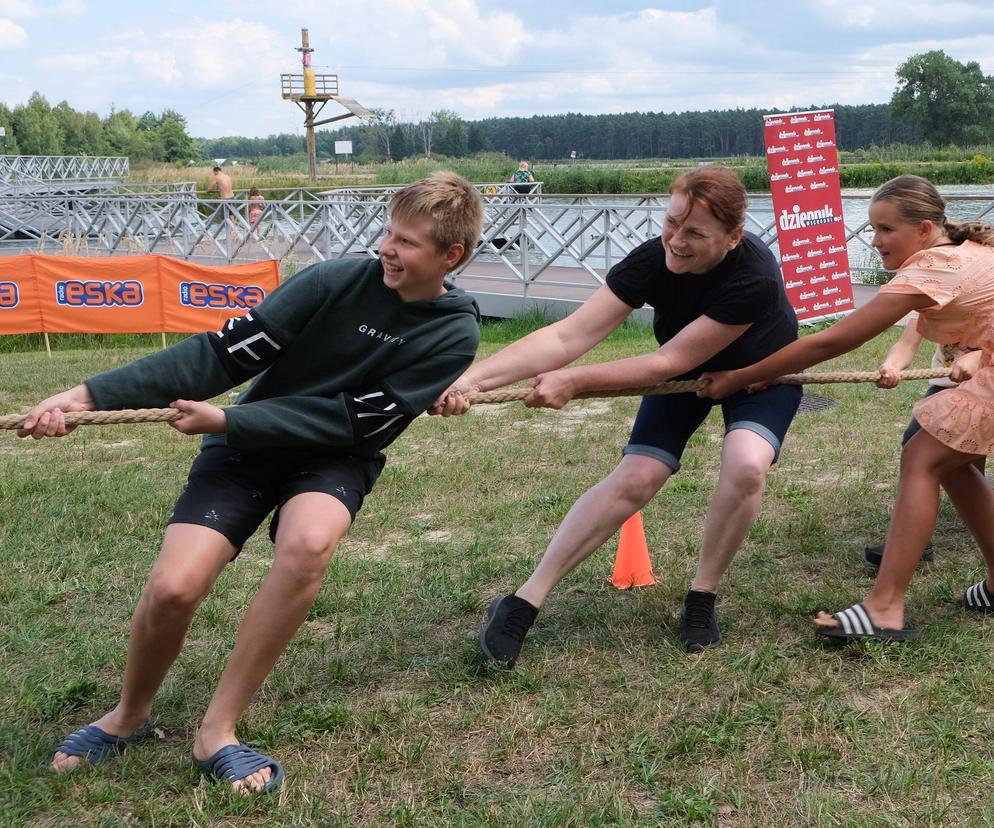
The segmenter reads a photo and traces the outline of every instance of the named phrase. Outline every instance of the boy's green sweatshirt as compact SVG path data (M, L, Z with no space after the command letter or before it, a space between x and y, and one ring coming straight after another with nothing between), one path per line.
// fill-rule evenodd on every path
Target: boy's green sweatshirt
M302 449L374 457L437 398L472 362L479 340L479 312L474 300L462 290L450 287L439 299L404 303L396 291L384 286L382 266L377 259L322 261L289 279L246 316L230 320L219 332L200 334L125 366L85 380L98 409L168 406L175 399L207 400L255 376L255 380L226 411L227 432L205 436L204 445L218 444L247 450Z

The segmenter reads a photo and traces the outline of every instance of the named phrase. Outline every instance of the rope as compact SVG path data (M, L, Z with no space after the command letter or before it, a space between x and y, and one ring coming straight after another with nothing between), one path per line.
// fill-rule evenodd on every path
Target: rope
M171 408L154 408L107 411L64 412L66 425L105 425L112 424L169 422L178 418L181 412ZM699 380L665 382L659 385L619 390L591 391L578 393L574 399L623 397L695 392L706 386L706 382ZM779 378L774 383L795 385L812 384L866 383L879 380L879 371L869 372L829 372L790 374ZM522 400L531 392L529 387L517 387L484 392L471 392L465 395L470 404L491 404ZM915 369L901 372L901 381L946 378L950 375L949 369ZM26 418L24 414L0 416L0 430L12 430L20 428Z
M658 385L618 390L597 390L578 393L574 399L656 395L695 392L704 388L708 383L699 380L669 381ZM880 376L879 371L869 372L829 372L789 374L775 380L775 384L801 385L806 384L828 384L876 382ZM465 395L470 404L489 404L523 400L530 391L530 387L517 387L484 392L471 392ZM901 372L901 380L912 380L948 378L950 374L949 369L916 369Z
M170 408L147 408L143 409L128 409L108 411L91 411L65 412L64 415L67 425L103 425L112 424L168 422L176 419L182 415L180 411ZM0 416L0 430L10 430L20 428L26 418L23 413L13 415Z

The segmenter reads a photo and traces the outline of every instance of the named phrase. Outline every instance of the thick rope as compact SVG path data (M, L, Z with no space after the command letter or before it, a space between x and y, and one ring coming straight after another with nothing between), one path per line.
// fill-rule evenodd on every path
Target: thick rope
M133 423L169 422L178 418L181 412L171 408L101 411L66 412L64 416L67 425L99 425ZM665 382L659 385L619 390L581 392L576 399L655 395L694 392L705 387L707 382L699 380ZM880 376L879 371L869 372L835 372L805 373L786 375L776 380L774 384L827 384L876 382ZM470 404L491 404L522 400L531 392L529 387L517 387L484 392L472 392L465 395ZM917 369L901 372L901 380L914 380L946 378L950 375L949 369ZM20 428L26 418L24 414L0 416L0 430L11 430Z
M667 381L659 385L619 390L606 390L582 392L575 395L574 399L656 395L695 392L704 388L707 384L704 380ZM790 374L775 380L773 384L788 384L792 385L854 383L876 382L880 377L880 372L829 372ZM516 387L484 392L471 392L465 395L470 404L489 404L523 400L530 391L530 387ZM912 380L948 378L950 374L949 369L916 369L901 372L901 380Z

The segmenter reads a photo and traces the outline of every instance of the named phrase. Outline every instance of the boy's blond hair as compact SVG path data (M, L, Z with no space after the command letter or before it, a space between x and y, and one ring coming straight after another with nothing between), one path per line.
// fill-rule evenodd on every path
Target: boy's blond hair
M440 251L447 251L453 244L461 243L465 251L456 266L461 265L475 250L481 236L483 223L483 204L481 196L465 178L452 172L440 171L432 174L427 178L407 186L396 193L391 200L389 207L390 216L403 221L426 216L431 222L430 234Z

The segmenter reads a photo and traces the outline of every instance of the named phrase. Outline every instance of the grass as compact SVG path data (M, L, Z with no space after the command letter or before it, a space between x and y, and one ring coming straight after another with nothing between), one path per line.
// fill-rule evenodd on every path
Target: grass
M198 442L161 425L83 427L68 439L35 443L0 432L0 805L2 825L683 826L909 826L989 825L994 760L989 749L994 630L983 618L964 617L949 600L981 571L972 542L947 505L940 516L936 562L911 585L910 614L927 632L911 645L828 648L815 642L809 618L817 608L839 608L864 594L873 576L861 562L861 546L883 537L894 492L899 439L923 383L907 383L888 393L866 384L809 388L839 401L830 411L799 415L770 479L762 511L718 596L725 643L713 652L689 657L676 644L676 612L692 573L720 449L720 418L713 415L686 450L684 469L643 512L659 586L627 593L608 587L614 540L570 575L548 601L513 674L482 665L474 640L490 597L523 581L573 500L615 465L638 403L628 398L573 403L561 412L528 410L516 403L483 407L460 419L419 418L391 450L388 466L333 563L309 617L241 722L240 736L284 760L289 778L279 797L242 801L198 779L188 765L193 732L236 634L240 614L268 568L272 547L259 532L202 607L155 707L162 738L98 768L60 778L44 770L54 743L115 703L130 615ZM0 414L20 411L41 397L156 346L145 346L3 353ZM632 325L599 347L592 358L606 359L644 352L653 346L647 330ZM871 370L897 336L895 330L831 366ZM522 331L497 325L485 331L484 355Z

